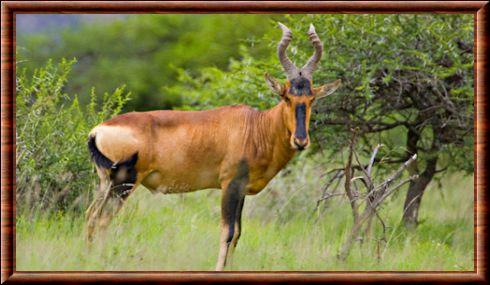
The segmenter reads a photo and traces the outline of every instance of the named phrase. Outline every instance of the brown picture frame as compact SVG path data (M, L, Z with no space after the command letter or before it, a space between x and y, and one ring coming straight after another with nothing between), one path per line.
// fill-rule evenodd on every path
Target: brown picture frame
M63 282L70 283L93 282L190 282L196 281L213 282L238 281L255 282L287 282L292 281L315 282L390 282L471 282L486 283L488 280L486 248L488 224L487 180L485 163L488 159L487 145L489 129L488 120L488 90L487 84L490 80L488 73L488 1L301 1L230 1L226 2L210 1L155 2L151 1L75 1L71 2L55 1L34 2L6 1L1 3L1 191L1 283L48 282ZM53 272L15 271L15 99L15 19L17 13L224 13L232 13L461 13L474 14L475 36L475 62L474 66L475 76L475 132L474 161L475 165L474 186L475 205L474 209L475 241L474 271L464 272L423 271L415 272L374 271L340 272L208 272L204 271L182 272L147 272L137 271L107 272L87 271Z

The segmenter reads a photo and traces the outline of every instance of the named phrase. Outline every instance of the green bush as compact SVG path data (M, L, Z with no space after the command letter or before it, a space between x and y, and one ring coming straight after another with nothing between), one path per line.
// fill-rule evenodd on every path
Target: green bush
M17 207L19 212L32 211L81 210L85 208L96 182L94 168L90 162L86 144L87 137L91 128L102 121L120 112L124 105L129 99L129 93L125 92L123 87L117 89L111 94L105 93L101 102L97 102L97 97L93 89L90 94L90 104L85 107L80 106L76 95L71 96L65 93L65 87L71 67L76 60L67 61L63 59L59 64L54 64L50 61L43 67L35 70L32 76L28 76L25 69L20 71L17 75L16 143L17 147L16 157Z
M391 169L414 154L419 157L410 169L410 174L420 176L409 185L404 211L407 224L415 224L422 194L429 182L440 177L446 171L465 171L470 174L473 170L473 143L473 16L468 15L288 15L284 22L292 30L294 38L287 50L291 60L301 67L313 51L306 32L310 23L314 24L325 49L322 61L313 76L315 85L325 84L338 78L342 79L342 86L333 95L318 101L313 111L311 130L313 146L309 151L330 154L329 162L345 163L344 151L353 129L358 129L359 145L362 155L368 158L375 145L383 144L378 157L382 160L375 165L381 170ZM181 84L175 84L167 89L168 94L186 94L183 107L192 109L209 108L220 105L243 103L264 109L276 104L279 99L267 87L263 78L264 72L269 72L280 80L285 81L276 53L276 46L281 34L280 29L276 25L262 37L262 42L269 43L269 55L261 57L253 56L245 46L241 50L241 60L232 61L228 70L211 67L203 68L199 77L182 70L179 77Z
M254 54L261 53L261 44L253 39L263 34L271 17L281 18L281 15L240 15L236 14L224 15L184 15L156 14L154 15L129 15L106 21L86 21L77 26L63 30L33 34L19 34L17 48L20 57L27 59L21 63L30 69L43 65L48 58L56 59L76 57L79 61L72 69L73 76L66 86L68 92L89 92L91 85L102 91L110 90L122 84L135 96L125 107L125 111L140 110L171 109L182 105L182 98L186 94L166 94L161 86L177 84L175 67L182 67L191 72L203 66L214 66L225 69L229 62L229 58L238 56L238 46L246 42L254 45ZM84 96L80 98L82 104L88 102Z

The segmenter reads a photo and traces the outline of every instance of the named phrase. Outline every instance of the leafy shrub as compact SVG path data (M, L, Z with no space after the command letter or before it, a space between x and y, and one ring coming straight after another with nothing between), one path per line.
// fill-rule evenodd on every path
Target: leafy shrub
M176 83L177 74L174 67L182 67L192 72L199 67L211 65L226 69L230 57L237 57L238 46L246 40L254 43L255 54L260 52L260 42L253 42L254 37L262 35L267 28L270 17L281 18L281 15L240 15L236 14L208 15L185 15L156 14L152 15L116 15L110 19L98 21L102 16L97 17L92 21L86 21L65 30L32 34L20 33L17 38L17 50L20 56L28 58L23 64L30 69L41 66L49 58L55 59L76 57L80 62L72 70L73 76L65 87L68 93L73 91L87 93L93 85L99 90L110 90L124 83L132 93L134 98L125 106L125 111L138 110L171 109L181 105L184 94L176 94L170 95L162 91L161 86ZM80 100L82 104L88 103L83 96ZM50 19L49 15L44 17L39 19ZM79 17L73 15L73 19Z
M112 93L105 93L101 103L97 103L97 98L93 89L90 94L90 104L85 107L79 105L78 97L68 95L64 91L70 70L75 60L68 61L63 59L59 64L54 64L50 61L43 67L35 70L32 76L28 76L25 69L19 72L17 77L16 120L16 146L17 207L19 211L33 210L53 211L58 210L81 210L86 207L91 191L95 188L96 176L93 167L89 160L89 156L86 145L87 136L91 128L102 121L120 112L124 105L129 99L129 93L124 92L124 87L118 88Z
M323 59L313 77L315 84L320 85L341 78L343 86L332 95L317 103L312 116L312 130L313 152L325 149L339 162L343 161L342 150L346 147L352 129L359 129L363 154L368 157L374 146L380 143L385 146L379 150L382 163L376 164L382 168L391 168L414 154L418 155L417 161L411 169L411 175L418 174L419 178L410 183L404 211L407 224L415 224L421 197L428 183L446 170L473 173L473 159L469 153L473 152L473 15L288 15L284 21L291 29L295 38L288 48L289 57L301 67L312 53L311 43L307 39L308 24L313 23L325 47ZM179 78L182 84L168 88L168 93L187 94L183 105L187 108L213 107L219 105L245 103L260 108L266 108L276 103L279 98L267 89L263 76L266 71L283 80L284 75L277 59L275 46L280 38L280 30L276 27L263 36L262 41L270 43L270 55L260 58L249 55L248 48L242 48L242 59L231 63L229 70L222 70L215 68L204 68L198 77L182 71Z

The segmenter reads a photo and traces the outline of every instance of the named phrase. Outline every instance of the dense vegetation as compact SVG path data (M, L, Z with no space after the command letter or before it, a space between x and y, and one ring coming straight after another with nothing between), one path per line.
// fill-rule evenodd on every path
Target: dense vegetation
M36 264L55 260L27 259L31 235L46 236L48 245L58 225L64 229L62 240L76 248L81 243L82 211L87 207L96 183L93 166L89 162L86 141L89 130L103 120L123 111L157 109L204 109L224 105L245 103L260 109L271 107L280 100L266 86L263 76L266 71L283 81L284 76L275 52L280 33L275 21L281 20L293 30L294 38L288 51L292 59L299 64L305 63L312 51L306 32L309 24L314 23L325 46L324 58L313 78L318 85L340 78L344 83L337 92L317 103L312 123L313 145L275 179L247 210L252 224L285 227L291 235L291 243L306 242L294 232L316 231L317 235L312 244L323 245L323 258L330 261L349 227L349 209L344 197L336 197L341 203L324 202L315 221L310 214L334 168L344 168L346 148L353 129L360 135L357 145L362 162L369 156L375 145L381 144L374 174L380 179L414 153L420 157L408 173L419 177L410 183L405 195L396 195L382 211L396 238L383 246L391 257L369 263L369 269L427 269L409 264L418 262L433 269L472 269L473 237L457 234L472 230L472 177L461 177L473 173L473 144L473 23L471 15L135 15L103 23L87 24L64 30L61 34L45 33L18 36L17 113L17 190L19 261L28 263L24 269L57 269L49 266L40 268ZM189 227L205 230L215 221L218 234L218 203L211 209L203 208L199 201L218 198L200 193L180 197L174 206L186 212L210 212L210 223L203 223L193 214L183 216L193 221ZM263 263L251 269L266 269L273 264L286 264L284 269L363 269L361 255L338 267L316 260L303 263L293 262L296 253L287 250L292 244L284 244L275 250L285 252L285 263ZM146 194L138 194L113 231L130 231L131 225L145 219L139 208L158 207ZM430 263L431 254L421 253L435 244L444 246L443 253L454 252L447 264ZM167 233L162 229L175 223L167 217L154 233L139 229L136 237L129 237L128 242L147 236ZM415 226L422 222L415 236L397 228L402 216L406 225ZM118 269L117 265L94 264L87 260L82 266L94 269ZM100 257L110 263L111 257L120 256L120 246ZM245 245L249 251L271 247L270 242ZM438 188L441 195L427 193L429 201L420 203L425 190ZM389 266L398 254L407 255L407 262ZM358 254L376 255L376 247L369 246ZM173 210L149 211L155 219ZM177 251L173 244L157 244L162 250ZM330 245L325 232L337 232ZM131 255L145 255L132 252L114 262L123 262ZM184 268L208 268L199 262ZM458 205L458 192L465 196L464 203ZM279 230L271 235L276 239L284 237ZM250 269L244 260L238 269ZM344 217L334 223L328 216ZM186 240L200 233L189 231ZM79 252L79 257L85 259L90 257ZM450 184L446 180L463 182ZM299 229L304 220L306 227ZM187 223L178 218L177 223Z
M473 172L473 160L466 155L473 150L473 58L472 50L473 28L470 16L438 15L403 16L397 15L362 15L358 16L338 15L326 17L319 15L287 17L296 39L291 48L293 57L299 62L304 63L311 53L310 43L306 39L306 28L310 22L318 26L318 34L325 44L326 50L322 63L314 75L316 84L323 84L338 78L343 79L343 86L334 95L318 103L313 124L313 134L317 143L316 150L327 149L332 155L346 146L352 128L357 128L361 132L363 152L368 156L376 144L382 143L385 147L381 148L382 168L392 168L391 164L406 161L413 153L419 156L418 162L410 170L411 175L418 174L419 178L410 183L404 208L404 219L407 225L415 226L418 221L418 210L425 189L436 175L447 170ZM232 61L229 71L212 68L204 69L199 77L192 77L183 70L180 78L183 83L169 90L170 94L189 94L187 106L212 106L242 102L261 108L273 105L279 99L272 96L263 82L263 73L267 71L282 78L275 54L271 52L266 58L256 58L244 49L242 61ZM263 40L270 43L271 49L279 35L277 29L265 35Z
M55 211L63 209L84 210L89 202L90 196L96 184L96 176L91 165L87 161L86 139L88 133L93 126L106 119L120 112L124 104L129 98L129 94L121 87L110 93L105 93L99 103L93 89L89 93L90 103L84 106L79 105L78 96L70 96L64 92L70 69L75 62L63 60L58 64L53 64L50 60L45 66L34 71L32 77L27 77L25 69L17 74L16 120L17 168L16 174L17 180L17 207L19 212Z
M178 74L178 68L183 68L196 73L200 67L209 66L226 69L231 57L237 57L240 45L254 46L254 54L261 53L260 42L256 38L264 33L268 26L269 17L249 15L223 16L210 17L203 15L140 15L115 19L109 22L100 22L96 24L86 23L74 28L63 30L24 36L20 35L18 41L18 53L21 59L19 65L28 67L31 71L35 67L41 67L49 58L57 61L63 58L77 58L78 62L73 68L73 75L66 88L68 93L87 94L93 86L98 90L109 91L125 84L134 95L134 99L127 106L126 111L133 110L168 109L182 105L183 96L179 94L172 96L164 91L164 87L173 86ZM87 103L88 99L83 96L80 100Z

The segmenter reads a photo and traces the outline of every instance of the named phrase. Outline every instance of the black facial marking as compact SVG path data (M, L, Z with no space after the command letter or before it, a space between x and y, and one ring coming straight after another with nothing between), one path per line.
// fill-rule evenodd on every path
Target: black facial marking
M249 176L249 169L248 164L245 160L241 160L238 165L236 174L228 186L224 195L222 199L222 214L225 224L228 225L228 233L226 241L229 243L232 241L234 234L234 226L240 217L244 198L245 194L245 187L248 182Z
M304 95L308 96L312 95L311 87L310 85L310 81L307 79L303 77L298 77L291 80L290 81L290 86L289 93L295 96L300 96Z
M306 139L307 135L306 130L306 105L304 104L297 104L295 108L296 128L295 133L295 137L299 139Z

